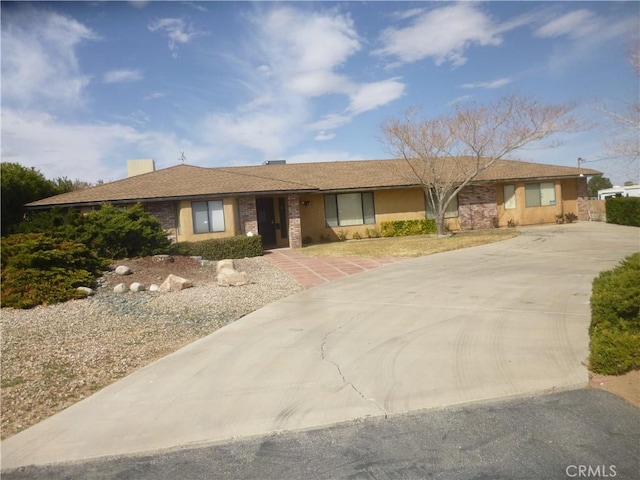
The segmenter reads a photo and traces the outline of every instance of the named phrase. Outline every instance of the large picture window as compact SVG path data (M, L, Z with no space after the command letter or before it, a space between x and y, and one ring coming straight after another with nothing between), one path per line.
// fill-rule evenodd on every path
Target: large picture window
M361 193L329 194L324 196L325 204L325 217L327 226L331 227L370 224L375 224L375 212L373 196L373 192L365 192Z
M454 218L458 217L458 198L456 194L451 200L445 211L445 218ZM428 219L435 219L436 215L430 200L429 198L425 198L426 206L426 215Z
M526 207L552 206L556 205L555 187L554 183L549 183L529 184L525 185L525 203Z
M225 231L225 224L223 206L223 201L217 199L216 201L192 202L193 225L194 233L223 232Z

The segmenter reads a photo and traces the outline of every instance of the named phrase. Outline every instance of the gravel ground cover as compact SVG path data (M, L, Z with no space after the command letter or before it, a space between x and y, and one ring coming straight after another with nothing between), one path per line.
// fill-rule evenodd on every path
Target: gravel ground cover
M38 307L28 310L2 309L1 319L1 417L2 439L6 438L46 418L119 379L199 338L203 337L251 312L300 290L300 286L290 277L263 257L235 260L236 269L247 273L251 284L237 287L219 287L215 282L215 266L201 266L199 262L189 257L173 257L171 262L158 262L148 257L121 261L117 264L131 266L133 275L119 276L112 272L105 275L95 296L62 304ZM118 294L112 293L114 284L140 282L148 287L152 283L160 284L170 272L193 281L194 287L178 292L162 294L149 292Z

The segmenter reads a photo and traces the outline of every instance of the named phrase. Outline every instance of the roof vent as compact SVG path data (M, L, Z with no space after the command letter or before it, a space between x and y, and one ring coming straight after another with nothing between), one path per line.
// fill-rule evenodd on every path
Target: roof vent
M286 160L268 160L264 162L264 165L273 165L286 164Z
M155 171L155 164L153 159L135 159L133 160L127 160L127 169L128 177L132 177L138 175Z

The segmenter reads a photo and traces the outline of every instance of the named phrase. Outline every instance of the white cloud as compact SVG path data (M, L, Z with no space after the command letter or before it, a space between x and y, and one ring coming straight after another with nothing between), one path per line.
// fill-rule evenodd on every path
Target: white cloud
M468 83L461 85L462 88L469 89L481 88L486 89L493 89L500 88L509 84L513 82L513 79L509 77L505 77L488 82L482 82Z
M87 181L117 178L119 167L125 168L125 156L121 166L114 166L113 171L104 164L104 160L118 150L128 150L130 146L143 139L143 135L130 127L117 124L81 124L65 123L47 113L31 111L18 111L2 108L2 154L3 160L13 161L30 167L36 159L39 168L46 177L51 178L66 176Z
M313 149L308 151L288 156L286 157L287 163L303 163L345 161L351 161L362 160L364 156L343 151L322 151Z
M453 66L461 66L466 62L465 51L472 45L499 45L502 40L497 34L492 19L482 12L478 6L472 3L459 3L429 10L418 16L413 16L409 26L397 28L389 28L383 31L381 38L383 46L375 51L376 55L394 57L405 64L429 57L433 57L437 66L449 61Z
M168 44L174 58L178 56L179 45L189 44L194 38L200 35L204 35L206 32L195 29L191 24L186 24L181 18L164 18L149 22L148 29L153 32L159 31L165 34L169 40Z
M455 104L467 101L473 98L473 95L463 95L453 99L453 100L448 103L449 106L455 105Z
M569 35L573 37L581 37L589 34L597 29L597 18L592 10L580 9L565 14L552 20L536 30L534 34L539 37L544 38L556 37L564 35Z
M332 139L336 137L336 134L332 132L327 133L326 131L320 131L314 138L315 141L327 141Z
M353 114L357 114L374 109L380 106L385 105L401 97L404 92L405 85L395 79L391 79L383 81L363 84L358 87L355 93L351 95L351 102L349 110Z
M143 73L139 70L128 70L125 69L121 70L114 70L107 72L104 76L104 83L124 83L138 81L143 79Z
M354 116L389 103L402 95L405 86L397 78L377 82L361 83L342 71L348 61L362 49L361 40L349 15L337 9L317 12L301 11L288 7L277 6L259 15L246 17L251 23L252 38L244 55L238 55L228 61L242 73L237 79L252 97L232 111L210 113L199 129L201 137L230 155L241 156L246 153L243 149L258 151L265 159L281 157L310 131L325 131L314 136L317 141L328 140L336 135L328 131L350 122ZM339 105L342 98L343 107L334 113L326 113L319 118L312 117L321 101L316 100L327 95L338 95L333 104ZM241 58L248 58L247 63L241 64Z
M306 125L306 130L314 131L331 130L347 124L352 120L352 115L336 114L329 114L322 117L322 119L312 123Z
M5 105L21 105L27 107L44 104L67 108L81 106L84 102L84 89L90 82L90 77L81 72L76 54L76 47L83 42L98 39L97 35L90 29L74 19L54 12L26 8L9 10L2 13L2 100Z

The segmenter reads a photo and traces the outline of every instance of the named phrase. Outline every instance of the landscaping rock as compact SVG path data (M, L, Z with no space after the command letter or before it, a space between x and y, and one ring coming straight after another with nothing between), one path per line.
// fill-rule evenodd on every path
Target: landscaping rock
M159 292L163 293L180 291L193 286L191 281L173 274L169 274L165 280L160 286L158 290Z
M159 286L156 284L151 284L149 288L149 291L152 292L157 292L159 290Z
M163 254L157 254L159 255L154 255L152 258L154 262L159 263L170 263L174 262L174 258L169 255Z
M81 287L77 287L77 290L86 294L86 296L90 296L95 295L95 291L92 288L84 286L79 286Z
M121 293L125 293L129 290L126 284L124 283L120 283L114 287L113 292L116 293L120 294Z
M130 267L122 265L118 266L117 266L115 270L115 273L119 275L128 275L132 273Z
M138 293L136 292L141 292L145 290L145 286L142 284L138 282L134 282L130 285L129 289L133 292Z
M235 270L226 268L221 270L217 277L217 282L219 286L227 287L228 286L240 286L245 285L249 283L247 276L245 272L238 272Z
M218 275L222 270L227 269L229 269L235 271L235 269L234 264L232 259L225 259L217 262L216 271Z

